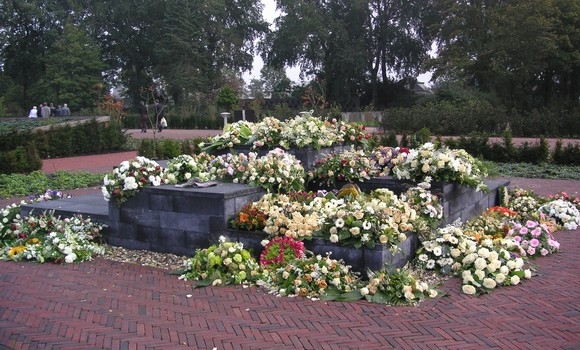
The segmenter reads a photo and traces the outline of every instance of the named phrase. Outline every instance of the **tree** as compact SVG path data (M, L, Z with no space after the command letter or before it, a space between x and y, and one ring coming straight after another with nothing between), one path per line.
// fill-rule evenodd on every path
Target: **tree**
M107 79L111 84L122 85L127 89L127 93L134 101L138 101L143 89L155 85L155 81L153 71L158 62L157 56L159 44L162 40L162 31L164 23L166 1L146 0L139 1L137 5L133 2L106 0L89 2L91 15L89 19L92 32L95 39L102 51L104 60L109 68L106 72Z
M580 4L573 0L515 0L507 2L498 0L492 1L466 1L444 0L437 3L443 18L441 23L433 26L439 48L439 54L429 65L435 69L434 77L443 77L459 81L502 98L503 103L509 108L514 107L526 109L546 105L554 98L560 99L565 98L577 104L579 99L580 67L580 18Z
M260 77L263 82L263 86L264 92L272 98L281 98L290 96L291 88L291 80L288 78L284 69L275 69L267 66L263 66L260 72Z
M0 3L0 45L0 65L6 76L10 78L14 84L14 91L18 91L14 102L24 106L29 106L43 98L42 92L38 88L36 95L34 91L35 85L44 73L45 63L43 58L48 49L58 36L58 22L54 20L55 14L50 11L48 1L38 0L34 1L13 0Z
M96 87L103 84L102 72L106 67L102 61L99 49L80 27L68 22L64 25L63 34L51 47L45 59L46 63L46 71L40 82L45 88L47 100L59 103L67 103L70 108L77 109L93 107L99 95Z
M239 101L236 90L229 85L224 85L219 91L217 98L217 105L222 108L226 111L231 111L237 106Z
M378 100L377 85L380 81L386 82L390 80L390 76L407 77L416 75L427 55L431 42L423 20L431 10L427 0L404 1L386 0L363 1L359 0L344 0L332 1L278 0L277 5L283 14L276 21L277 30L271 33L263 44L264 58L268 65L276 68L299 65L305 74L314 75L317 82L324 82L326 94L329 102L350 106L354 108L358 107L358 97L372 85L374 101Z
M379 104L378 88L381 81L383 85L392 80L414 78L421 72L422 66L427 58L432 40L428 30L429 22L434 15L429 0L423 0L409 1L405 0L373 0L369 2L370 10L368 21L369 34L368 39L368 62L371 85L372 104L376 106L384 105L384 96Z

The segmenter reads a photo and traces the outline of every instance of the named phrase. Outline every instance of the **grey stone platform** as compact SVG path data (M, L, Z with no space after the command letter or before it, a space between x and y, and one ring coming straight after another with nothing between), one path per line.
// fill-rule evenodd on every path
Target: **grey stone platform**
M84 217L89 217L94 221L99 223L108 225L110 224L108 202L105 201L102 194L91 194L63 199L48 201L37 203L29 204L21 206L21 215L24 216L36 215L43 212L54 210L55 215L65 218L80 214Z

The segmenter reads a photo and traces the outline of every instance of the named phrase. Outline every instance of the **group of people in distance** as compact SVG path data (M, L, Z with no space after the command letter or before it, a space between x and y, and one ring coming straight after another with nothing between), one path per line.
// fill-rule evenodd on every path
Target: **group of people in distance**
M66 103L62 106L54 107L54 104L50 103L50 105L46 102L39 105L40 107L33 106L29 113L28 118L44 118L56 116L70 116L71 114L70 110Z
M160 101L156 100L153 108L155 112L156 122L155 126L158 132L160 132L166 127L164 121L164 106ZM147 132L147 124L149 121L148 108L144 101L141 101L138 107L138 111L140 120L140 126L142 134Z

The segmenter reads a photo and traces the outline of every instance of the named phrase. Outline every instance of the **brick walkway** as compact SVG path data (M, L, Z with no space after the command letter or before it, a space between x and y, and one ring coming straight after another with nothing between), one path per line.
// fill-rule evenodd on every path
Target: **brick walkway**
M393 307L362 302L326 302L297 298L281 298L269 295L256 288L231 287L192 289L191 285L160 269L114 262L99 258L91 262L70 265L0 262L0 349L308 349L580 349L580 256L577 252L580 241L580 230L554 233L561 246L560 253L534 260L537 275L517 286L502 287L487 295L472 297L462 294L459 278L450 279L443 287L448 296L423 302L417 307ZM512 179L512 185L533 189L542 196L563 190L578 194L580 181ZM110 156L102 161L75 158L59 164L64 169L80 164L85 168L109 167L129 158L114 159Z
M556 238L561 244L561 253L535 260L538 275L520 285L500 288L490 294L474 297L461 294L459 278L450 279L444 286L447 296L422 302L418 307L392 307L359 301L350 303L313 301L302 298L282 298L269 295L253 287L212 287L193 290L190 283L159 269L98 259L92 262L70 265L0 262L0 343L10 349L173 349L182 348L205 349L434 349L580 349L580 257L577 253L580 230L572 232L556 232Z

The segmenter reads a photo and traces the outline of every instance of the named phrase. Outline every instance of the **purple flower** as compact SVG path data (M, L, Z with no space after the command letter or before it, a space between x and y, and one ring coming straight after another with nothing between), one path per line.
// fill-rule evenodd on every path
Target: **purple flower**
M549 252L547 249L543 248L540 250L540 254L543 256L546 256Z
M527 253L531 256L533 256L535 253L535 248L530 246L527 250Z
M528 228L526 227L522 227L521 229L520 227L519 233L523 235L527 234L528 232Z
M530 241L530 246L534 248L538 247L540 243L538 239L535 238Z
M542 231L540 227L537 227L531 231L531 234L536 237L540 236L542 232Z
M522 238L521 237L516 235L516 236L513 237L514 241L517 241L515 242L520 243Z

